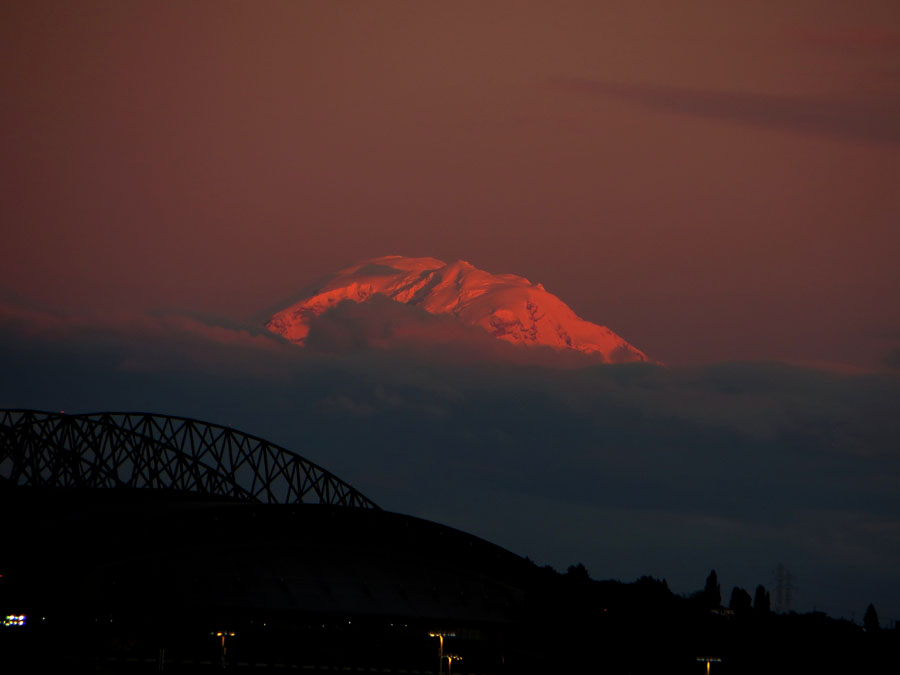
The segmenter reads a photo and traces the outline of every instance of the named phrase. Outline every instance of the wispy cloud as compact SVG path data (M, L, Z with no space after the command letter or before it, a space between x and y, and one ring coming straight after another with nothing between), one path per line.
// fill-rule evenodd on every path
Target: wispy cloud
M85 357L89 354L101 355L107 363L114 363L117 369L154 371L178 368L217 370L224 365L239 368L243 366L254 368L265 362L269 355L279 352L290 354L292 346L259 328L238 325L184 314L98 313L71 313L57 312L18 301L0 298L0 333L14 339L23 339L35 348Z
M896 347L889 352L883 359L884 364L889 368L900 371L900 347Z
M652 84L634 84L560 78L555 81L558 86L583 93L620 99L663 113L712 119L763 128L878 143L900 143L900 99L890 95L881 100L827 99L707 89L698 89Z
M900 52L900 31L873 25L836 26L796 25L787 30L788 36L801 43L833 49L884 52Z

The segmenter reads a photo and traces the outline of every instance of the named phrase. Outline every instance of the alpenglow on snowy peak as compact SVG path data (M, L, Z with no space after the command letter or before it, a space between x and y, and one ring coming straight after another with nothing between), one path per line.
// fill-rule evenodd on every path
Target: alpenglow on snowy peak
M464 325L480 327L494 337L510 343L531 346L543 346L601 356L608 362L622 363L648 360L645 354L605 327L581 319L562 301L539 284L533 284L523 277L510 274L491 274L461 260L448 264L433 258L413 258L394 255L368 260L342 270L311 296L275 314L266 324L267 329L303 346L309 333L311 320L345 301L362 303L378 293L400 303L417 306L432 314L451 315Z

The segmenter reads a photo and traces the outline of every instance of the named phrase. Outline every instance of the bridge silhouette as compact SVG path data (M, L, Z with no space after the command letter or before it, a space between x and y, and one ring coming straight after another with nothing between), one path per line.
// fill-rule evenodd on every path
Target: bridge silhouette
M146 488L180 490L257 503L276 504L316 503L378 510L376 504L353 487L325 469L295 453L258 437L223 426L188 418L148 413L110 412L71 414L21 409L0 410L0 477L18 486L84 488Z

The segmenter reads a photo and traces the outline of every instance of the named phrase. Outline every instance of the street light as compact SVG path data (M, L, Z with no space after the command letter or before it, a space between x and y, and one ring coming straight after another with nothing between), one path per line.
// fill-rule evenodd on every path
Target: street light
M216 632L211 634L221 639L221 660L223 668L226 664L226 637L231 637L235 636L235 632L221 631Z
M716 657L697 657L697 662L706 662L706 675L710 675L710 666L711 662L721 662L723 659Z
M431 637L438 637L440 641L439 646L439 668L438 675L442 675L443 649L443 641L444 637L455 637L455 633L445 632L430 632L428 635Z
M447 655L446 657L448 660L448 675L451 675L452 661L457 660L462 660L462 657L455 655Z

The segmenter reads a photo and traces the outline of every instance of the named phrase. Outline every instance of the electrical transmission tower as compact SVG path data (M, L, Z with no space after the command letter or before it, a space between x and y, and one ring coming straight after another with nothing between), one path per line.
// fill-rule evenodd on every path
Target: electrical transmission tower
M784 566L783 563L779 563L773 571L773 575L775 594L773 610L779 614L789 612L793 609L793 598L796 587L796 578L791 571Z

